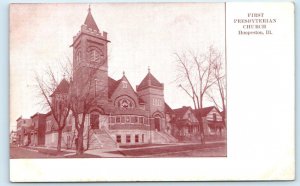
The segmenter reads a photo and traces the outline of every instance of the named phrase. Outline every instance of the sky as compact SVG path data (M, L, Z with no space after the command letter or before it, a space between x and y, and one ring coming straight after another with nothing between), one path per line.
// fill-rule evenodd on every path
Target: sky
M165 101L173 108L178 108L184 106L193 106L192 102L182 90L178 87L178 83L174 82L177 71L175 53L180 53L189 50L200 52L205 51L212 44L222 52L225 52L225 8L223 3L214 4L198 3L163 3L149 4L145 3L135 4L124 3L104 4L91 4L92 14L101 32L106 31L111 42L108 45L108 70L109 76L115 79L121 78L123 70L133 87L139 84L147 73L148 65L152 73L164 86ZM37 112L46 112L41 106L35 86L34 78L35 72L41 74L48 65L56 69L58 63L68 57L72 60L72 39L79 31L81 26L84 22L88 12L88 4L12 4L10 8L10 125L12 130L16 128L16 119L20 116L28 118ZM206 101L203 106L209 106L214 104Z

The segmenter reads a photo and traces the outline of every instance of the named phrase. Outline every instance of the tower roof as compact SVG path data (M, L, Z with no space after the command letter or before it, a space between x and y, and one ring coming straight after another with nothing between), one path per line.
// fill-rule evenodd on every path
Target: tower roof
M150 86L159 87L159 88L163 88L163 84L158 81L151 73L149 69L148 68L148 73L138 86L137 89L137 91L141 90Z
M68 81L65 79L63 79L59 84L52 94L51 96L55 95L56 94L68 93L69 89L69 85L70 86Z
M84 23L86 26L87 24L87 27L92 29L93 30L97 30L95 31L99 32L99 30L95 21L93 17L91 12L91 8L89 6L88 13L88 14Z

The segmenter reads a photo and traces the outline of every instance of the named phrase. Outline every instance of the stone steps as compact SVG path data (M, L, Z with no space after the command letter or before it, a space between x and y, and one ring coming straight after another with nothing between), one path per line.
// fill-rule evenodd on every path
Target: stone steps
M170 141L171 142L175 143L179 141L175 138L175 137L170 134L166 132L163 132L163 136L164 134Z
M93 131L92 139L93 139L90 143L90 149L111 148L117 148L117 145L115 141L110 137L108 132L102 129L98 129Z

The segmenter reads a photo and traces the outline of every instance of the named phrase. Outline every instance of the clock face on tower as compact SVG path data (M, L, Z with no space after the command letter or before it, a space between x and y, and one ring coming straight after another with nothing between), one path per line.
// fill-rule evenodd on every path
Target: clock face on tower
M94 48L90 48L88 51L88 61L92 63L96 63L100 65L102 65L105 61L103 52L97 48L93 47Z

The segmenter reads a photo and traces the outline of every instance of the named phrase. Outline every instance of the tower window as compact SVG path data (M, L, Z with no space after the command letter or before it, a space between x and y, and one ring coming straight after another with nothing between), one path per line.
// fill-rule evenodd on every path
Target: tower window
M92 62L100 62L100 58L103 59L103 56L102 51L100 54L99 50L95 49L91 49L89 52L89 60Z
M100 91L101 87L101 82L99 80L95 79L95 94L96 96L99 91Z
M152 102L153 100L153 105L156 106L161 106L161 100L157 98L153 98Z
M76 56L76 60L78 63L81 62L82 58L82 54L81 51L79 51Z
M93 61L97 61L97 60L99 57L99 55L97 51L95 50L91 50L90 56L90 60Z

